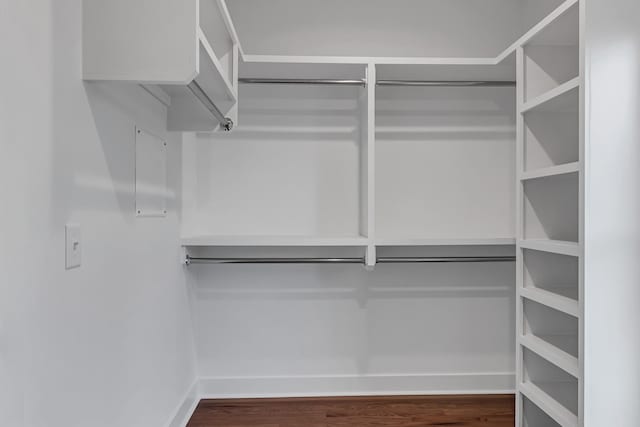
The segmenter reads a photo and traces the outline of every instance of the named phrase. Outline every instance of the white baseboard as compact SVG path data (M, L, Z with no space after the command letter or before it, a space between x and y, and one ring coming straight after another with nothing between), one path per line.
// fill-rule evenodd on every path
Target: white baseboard
M185 427L193 414L198 404L201 399L199 389L199 385L200 381L197 379L191 386L186 393L183 400L180 403L175 411L173 416L166 425L166 427Z
M510 394L515 392L515 373L485 373L463 374L453 374L392 375L314 376L286 377L212 377L200 379L200 395L201 399L226 398L306 397L335 396L396 395L486 394Z
M275 377L216 377L200 378L187 391L183 400L178 406L166 427L185 427L201 399L299 397L345 396L434 395L461 394L515 394L515 373L486 373L464 374L448 374L396 375L366 375Z

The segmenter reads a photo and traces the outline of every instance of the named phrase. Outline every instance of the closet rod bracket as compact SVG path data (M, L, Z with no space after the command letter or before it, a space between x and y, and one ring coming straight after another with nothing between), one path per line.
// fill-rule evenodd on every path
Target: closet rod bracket
M194 80L186 86L192 93L214 117L219 123L221 129L227 132L231 131L233 129L234 123L230 118L225 116L197 82Z

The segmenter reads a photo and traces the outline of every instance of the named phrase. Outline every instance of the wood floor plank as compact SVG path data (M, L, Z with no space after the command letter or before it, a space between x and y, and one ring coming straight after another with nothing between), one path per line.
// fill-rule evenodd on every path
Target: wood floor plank
M475 427L513 427L515 423L515 399L513 395L475 395L471 396L415 396L365 397L300 398L290 399L247 399L205 400L201 401L187 427L381 427L428 427L432 426Z

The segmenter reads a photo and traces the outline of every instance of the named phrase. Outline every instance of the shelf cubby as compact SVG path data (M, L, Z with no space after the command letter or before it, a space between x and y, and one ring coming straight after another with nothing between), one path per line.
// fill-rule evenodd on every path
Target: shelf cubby
M579 411L579 399L578 380L574 377L526 348L523 351L524 363L523 382L521 390L525 396L544 409L546 413L562 426L577 426L577 415Z
M228 82L232 82L235 70L234 59L234 43L231 32L233 31L227 24L230 19L225 3L217 0L199 0L199 27L202 33L212 48L212 50L221 67L222 74Z
M529 399L524 396L523 400L522 427L563 427L554 420Z
M575 317L579 317L579 300L578 277L579 267L578 258L569 256L524 249L523 254L524 274L523 281L522 296L533 301L543 304Z
M579 5L576 3L543 28L524 45L524 75L525 79L524 92L524 101L528 102L580 76L579 67Z
M565 174L554 176L546 177L525 182L523 186L524 203L523 210L523 233L525 239L535 239L578 242L579 218L578 212L579 188L579 179L578 174Z
M578 358L579 354L578 345L578 319L574 317L534 301L525 299L523 305L524 332L520 342L530 350L561 368L575 377L578 377Z
M550 101L524 113L524 167L525 173L534 173L538 170L546 168L576 165L579 160L579 128L578 95L577 90L573 89L567 93L554 100L558 108L554 109L554 102ZM564 108L558 107L564 104Z

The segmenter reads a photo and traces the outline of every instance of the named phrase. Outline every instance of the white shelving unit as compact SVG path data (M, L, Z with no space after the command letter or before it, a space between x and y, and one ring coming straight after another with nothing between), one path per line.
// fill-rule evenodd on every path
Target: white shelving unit
M515 246L514 179L515 116L514 87L431 88L375 87L378 80L444 79L513 81L515 77L515 56L511 55L499 64L348 64L296 62L243 62L241 77L339 79L367 79L366 87L290 85L266 86L255 84L243 86L240 104L244 123L232 133L213 136L194 135L185 141L183 156L188 173L184 183L183 246L366 246L371 263L375 263L375 247L484 246ZM480 111L492 111L485 119L475 120L472 113L462 108L470 103ZM438 114L438 123L425 123L429 109ZM203 184L209 187L205 201L195 189ZM439 201L443 196L457 194L456 200ZM288 157L274 156L274 152L286 152ZM235 194L245 194L244 200L238 200ZM403 212L411 213L411 217L397 216Z
M566 0L496 58L404 58L244 55L240 63L243 77L280 78L367 79L366 89L340 88L279 87L271 108L259 103L268 90L259 86L245 87L241 101L245 123L229 136L193 138L194 150L185 150L186 165L197 164L217 152L228 164L210 163L185 181L185 220L183 246L275 245L308 246L325 242L364 242L372 254L377 246L488 246L513 245L516 241L514 182L530 187L530 197L555 200L563 194L546 194L544 180L553 179L567 186L575 184L580 166L576 143L566 149L549 150L558 140L577 141L577 95L580 88L576 51L577 37L569 27L577 16L578 0ZM355 157L345 143L343 152L321 155L324 170L334 169L343 182L336 188L326 176L313 184L338 197L338 208L322 209L316 225L300 223L305 206L316 209L325 202L308 198L313 191L274 195L279 204L264 211L259 202L285 181L286 164L273 161L266 151L260 161L229 170L241 149L222 142L226 140L258 154L267 143L254 140L259 136L286 150L293 159L312 155L298 152L299 143L286 148L287 142L277 140L286 134L301 140L351 141L357 147ZM566 213L559 221L550 214L531 224L521 246L554 253L574 255L579 252L576 231L562 234L566 223L575 223L578 199L562 201ZM513 104L512 88L417 88L375 87L376 80L475 80L496 81L515 80L517 54L522 49L522 71L529 79L521 102ZM513 168L516 116L525 118L526 164L520 171ZM215 197L202 201L192 191L196 182L225 183L227 190L214 191ZM266 177L274 168L283 170L282 179L265 189L258 180L253 187L262 189L259 195L248 186L253 178ZM484 120L456 108L464 104L496 110ZM311 108L318 108L332 123L299 120ZM243 192L257 203L246 202L241 206L229 206L230 195ZM257 119L259 109L274 108L268 123ZM348 174L339 164L346 161L358 166L358 175ZM301 169L297 184L303 191L307 179ZM429 113L437 113L437 123L424 122ZM211 205L213 198L226 207L224 212ZM233 183L234 175L245 175L243 183ZM460 195L456 200L438 201L450 194ZM255 230L245 230L249 222L259 223ZM348 122L338 117L347 111ZM296 124L284 122L294 115ZM548 124L557 116L554 126Z
M583 77L581 73L583 56L580 34L582 1L568 1L523 38L517 50L518 85L517 192L517 343L517 427L542 427L551 426L574 427L582 425L583 411L583 280L582 276L584 215L583 210L584 167L583 144Z
M217 255L229 247L280 247L282 251L317 247L365 250L368 266L376 264L376 254L504 252L504 247L515 246L517 255L516 374L517 427L580 426L582 418L583 374L582 346L583 322L582 264L583 260L583 101L582 48L579 36L582 2L567 0L497 58L376 58L244 56L241 67L242 78L366 80L362 87L285 84L275 87L256 84L244 86L238 103L244 122L233 134L191 135L184 141L183 245L196 251L212 247ZM396 80L454 80L517 81L516 87L418 87L376 86L376 82Z
M237 123L237 113L234 108L238 97L237 77L238 73L238 62L241 51L236 33L224 0L169 1L156 4L152 12L148 11L148 2L140 0L116 0L112 1L84 0L83 5L83 78L88 81L107 81L128 82L157 86L150 89L166 102L168 109L167 125L169 131L211 131L217 129L220 123L207 103L211 102L220 113ZM206 103L190 89L195 84L207 99Z
M183 160L185 166L182 243L186 246L367 246L372 242L372 213L370 208L368 167L373 151L369 149L368 117L370 89L362 86L290 85L273 85L253 84L243 85L240 106L244 123L233 132L213 135L189 134L183 142ZM278 78L340 78L363 80L369 71L367 65L275 64L243 64L243 77Z

